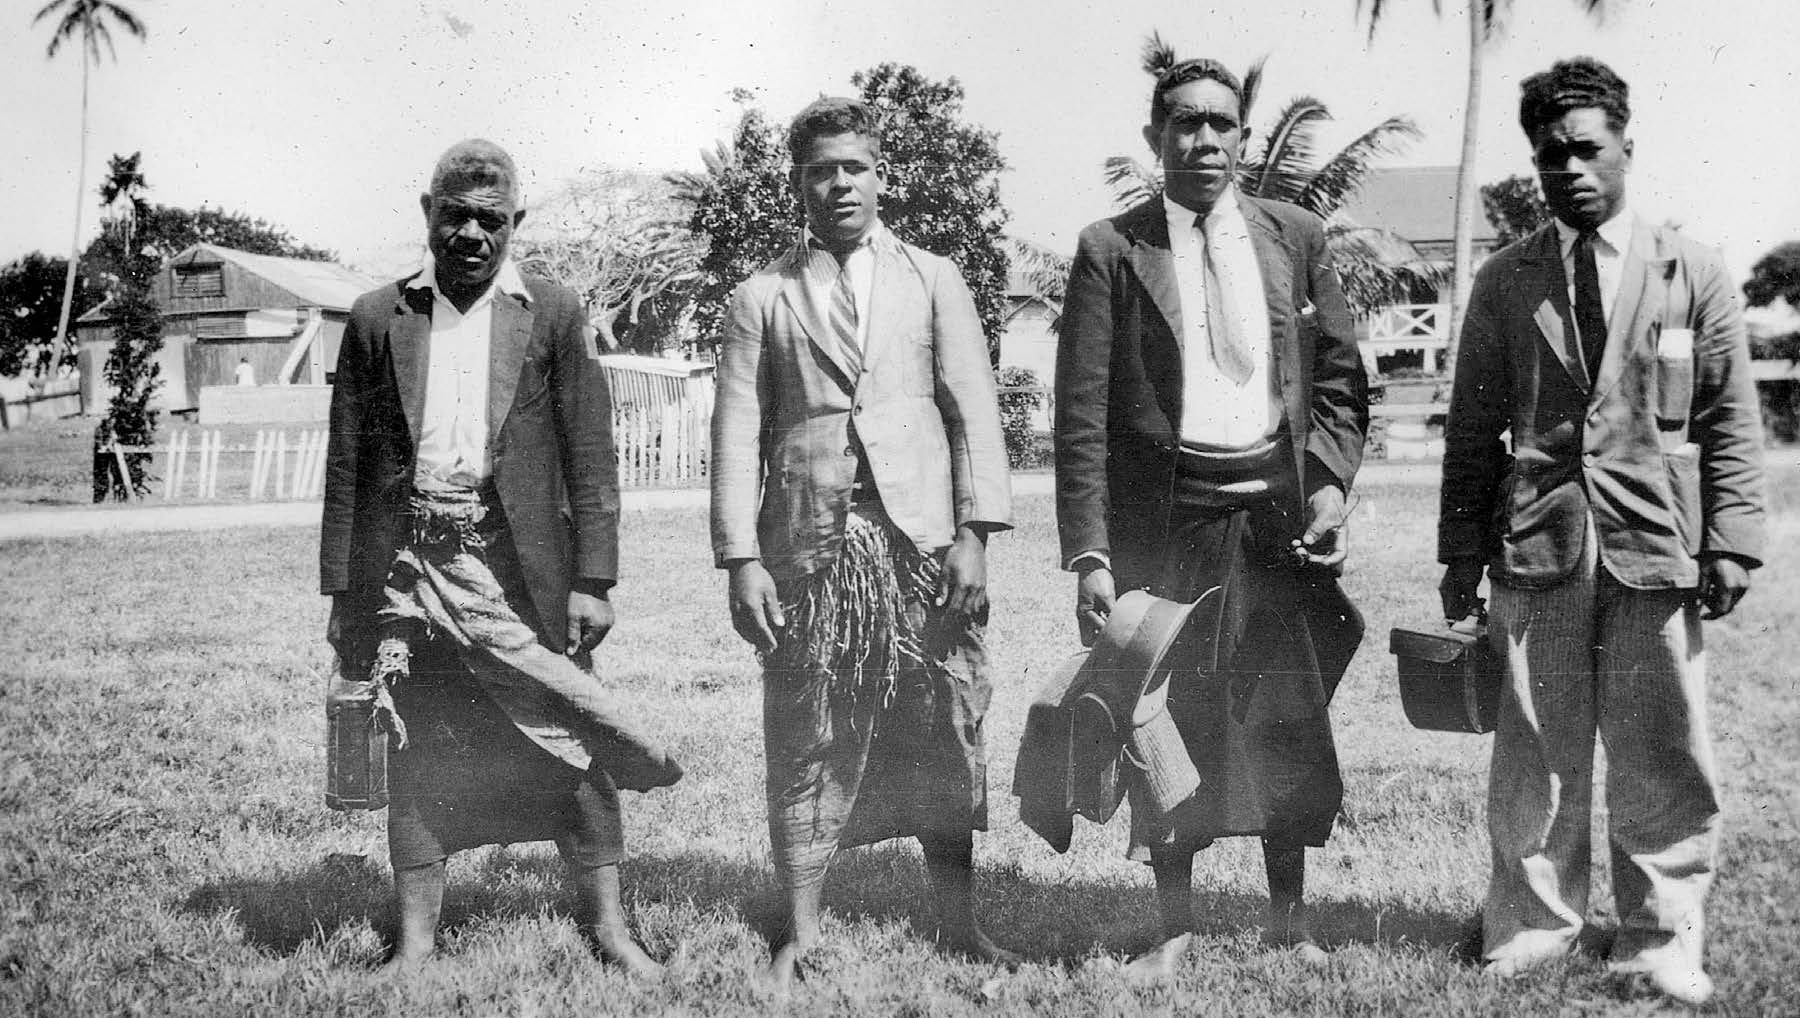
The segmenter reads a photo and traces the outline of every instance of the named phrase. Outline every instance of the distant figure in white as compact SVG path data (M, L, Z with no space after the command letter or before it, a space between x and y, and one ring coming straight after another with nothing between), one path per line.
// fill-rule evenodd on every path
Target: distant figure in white
M239 386L256 386L255 370L246 357L241 359L235 370L235 384Z

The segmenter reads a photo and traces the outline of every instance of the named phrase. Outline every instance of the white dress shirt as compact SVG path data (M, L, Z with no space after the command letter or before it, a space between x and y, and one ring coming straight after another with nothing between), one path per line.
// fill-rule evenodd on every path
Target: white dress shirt
M1206 316L1205 239L1196 223L1197 213L1163 197L1180 299L1183 354L1183 406L1180 434L1182 441L1236 450L1254 447L1277 432L1282 416L1272 377L1271 333L1264 290L1256 256L1234 188L1228 188L1207 216L1207 229L1212 235L1215 265L1232 292L1231 306L1251 357L1252 373L1241 385L1231 380L1220 369L1213 356Z
M878 221L851 251L846 260L840 263L836 255L821 246L809 229L802 230L802 245L807 255L805 271L810 284L806 289L819 321L829 323L831 297L841 271L848 271L856 308L857 348L866 353L871 317L869 313L873 293L875 260L874 243L886 228Z
M1624 258L1628 251L1635 218L1623 203L1615 215L1597 228L1593 246L1604 315L1610 329L1614 306L1621 283ZM1574 248L1581 231L1558 220L1553 220L1558 234L1559 248L1571 309L1575 301L1575 283Z
M433 294L423 408L415 460L417 475L471 487L481 486L492 474L488 440L489 370L494 297L497 291L529 300L529 294L511 257L504 259L489 288L465 312L459 312L437 285L434 260L427 251L418 274L407 283L407 290L429 290Z

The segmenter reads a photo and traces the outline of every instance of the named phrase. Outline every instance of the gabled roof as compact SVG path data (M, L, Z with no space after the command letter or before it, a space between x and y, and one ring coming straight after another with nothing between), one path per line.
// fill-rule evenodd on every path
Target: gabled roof
M358 296L376 287L381 281L335 263L256 254L199 242L170 259L171 266L214 260L229 261L292 294L303 304L348 311Z
M1454 236L1454 205L1457 168L1453 166L1375 168L1365 180L1358 194L1342 211L1359 225L1392 230L1413 243L1449 242ZM1494 241L1496 233L1477 204L1473 235L1476 241Z

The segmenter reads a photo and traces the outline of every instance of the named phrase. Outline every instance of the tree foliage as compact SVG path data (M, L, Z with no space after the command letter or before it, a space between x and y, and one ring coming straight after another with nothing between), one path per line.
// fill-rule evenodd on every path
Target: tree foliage
M149 452L125 452L126 476L120 476L113 446L146 447L154 443L157 412L148 405L160 382L156 357L163 345L162 313L152 297L151 286L165 259L147 236L145 217L150 207L141 197L148 187L136 154L128 158L113 157L101 192L111 213L95 243L100 246L96 261L109 267L111 297L104 309L114 338L102 372L113 396L95 431L94 501L101 501L110 496L122 500L149 492Z
M955 262L971 290L993 355L1004 324L1008 260L1001 233L1008 216L1000 200L997 175L1006 166L998 151L997 134L963 120L964 89L955 78L935 82L909 66L886 63L852 75L851 85L883 118L883 157L888 166L887 191L880 202L883 222L900 238ZM793 244L802 217L788 183L784 131L741 91L734 95L743 110L730 142L702 155L706 171L671 175L679 195L692 206L688 227L708 241L696 295L695 324L704 342L714 342L731 289Z
M701 279L700 262L706 248L686 226L687 207L674 198L672 186L664 179L612 169L589 170L534 207L513 247L522 268L571 288L583 297L592 323L607 349L656 354L673 345L691 313L693 294Z
M27 373L42 375L75 363L73 343L56 344L57 328L67 267L65 258L31 252L0 269L0 377L14 377ZM72 312L78 318L104 299L104 293L84 275L79 277Z
M1388 230L1354 222L1343 213L1382 158L1399 153L1423 135L1411 118L1391 115L1327 158L1321 152L1319 132L1333 117L1328 107L1316 97L1300 96L1289 101L1265 129L1255 130L1238 168L1237 186L1245 195L1297 204L1327 221L1327 244L1348 302L1356 315L1367 315L1382 305L1427 299L1435 293L1443 275L1440 267L1421 256L1410 241ZM1134 207L1163 193L1161 171L1128 156L1112 156L1103 163L1104 178L1120 208ZM1154 79L1179 61L1172 47L1154 31L1144 45L1139 66ZM1242 77L1243 104L1247 118L1261 91L1266 60L1255 61Z
M1496 232L1498 247L1514 243L1550 222L1550 215L1535 177L1524 175L1514 175L1481 186L1480 193L1485 215Z
M1743 286L1749 306L1760 307L1771 305L1778 296L1795 308L1800 308L1800 241L1790 241L1771 249L1752 266L1750 279Z

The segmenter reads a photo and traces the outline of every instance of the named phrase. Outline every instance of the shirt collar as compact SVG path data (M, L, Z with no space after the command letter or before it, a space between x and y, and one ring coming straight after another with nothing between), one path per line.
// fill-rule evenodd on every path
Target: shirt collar
M851 250L853 253L864 248L874 248L887 230L884 225L878 218L870 229ZM831 251L812 232L809 227L802 227L801 236L802 246L809 251L814 250Z
M490 290L495 289L518 298L527 304L531 302L531 297L515 262L509 252L503 259L491 283ZM437 285L435 259L428 248L423 254L418 271L406 283L406 290L430 290L435 296L439 289Z
M1633 214L1628 205L1622 202L1615 215L1599 226L1595 231L1601 240L1615 253L1623 253L1628 248L1633 222ZM1559 219L1553 219L1559 239L1559 251L1566 258L1580 235L1580 230L1565 223Z
M1205 216L1209 223L1231 223L1242 219L1236 186L1228 186ZM1184 206L1169 197L1165 191L1162 198L1166 219L1172 236L1179 230L1191 230L1200 213Z

